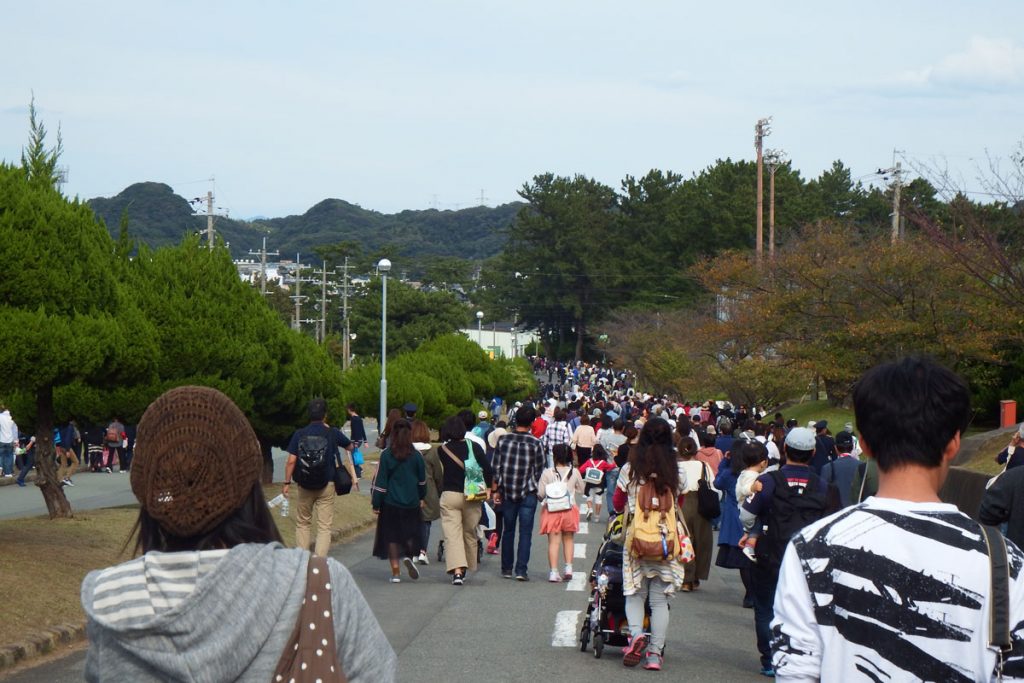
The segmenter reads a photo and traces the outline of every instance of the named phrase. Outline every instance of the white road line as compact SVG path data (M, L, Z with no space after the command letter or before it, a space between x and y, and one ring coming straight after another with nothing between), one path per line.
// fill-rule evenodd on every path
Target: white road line
M566 611L561 611L556 614L551 643L552 647L573 647L577 646L577 628L579 617L582 611L576 610L568 610Z
M579 526L578 534L589 534L589 524L586 522L581 522Z
M588 573L584 572L579 572L573 571L573 577L566 585L566 590L580 592L587 590L588 584Z
M574 546L574 551L573 556L577 559L586 559L586 545L581 543L575 543Z

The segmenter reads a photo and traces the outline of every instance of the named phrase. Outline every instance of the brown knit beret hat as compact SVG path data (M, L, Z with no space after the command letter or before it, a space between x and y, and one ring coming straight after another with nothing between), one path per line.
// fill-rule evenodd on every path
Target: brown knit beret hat
M208 387L186 386L166 391L148 407L138 424L134 455L130 471L132 491L144 509L169 532L180 537L190 537L210 531L242 505L259 479L263 464L261 450L253 429L240 409L224 393Z

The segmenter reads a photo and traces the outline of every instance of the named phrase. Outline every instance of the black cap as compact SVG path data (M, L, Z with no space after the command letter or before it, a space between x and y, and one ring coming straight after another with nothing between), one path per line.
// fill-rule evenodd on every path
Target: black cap
M415 403L410 402L403 405L403 410L408 414L414 414L418 409Z
M320 397L311 400L309 404L309 414L310 420L316 421L325 419L327 409L327 403L325 399Z
M853 439L853 435L849 432L844 430L837 433L835 437L835 442L837 447L841 447L848 446L852 447L854 442Z
M822 430L827 429L828 424L828 420L820 420L814 424L814 428L818 431Z

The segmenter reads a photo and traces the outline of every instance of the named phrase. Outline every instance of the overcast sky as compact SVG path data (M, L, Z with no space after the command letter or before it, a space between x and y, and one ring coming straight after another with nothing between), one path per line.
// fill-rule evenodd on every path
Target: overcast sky
M134 181L165 181L186 197L204 194L215 176L217 203L236 217L300 213L325 197L338 197L382 212L477 205L483 189L488 206L515 200L518 187L538 173L587 174L617 188L622 177L660 167L689 175L723 158L753 158L753 125L760 116L775 116L767 146L784 150L805 177L816 177L837 158L849 164L857 178L892 164L894 147L916 164L949 163L969 189L976 189L973 159L1009 154L1024 134L1024 1L781 2L587 1L246 2L0 0L5 68L0 69L0 158L15 162L28 135L27 106L33 91L45 125L63 130L69 194L88 198L115 194Z

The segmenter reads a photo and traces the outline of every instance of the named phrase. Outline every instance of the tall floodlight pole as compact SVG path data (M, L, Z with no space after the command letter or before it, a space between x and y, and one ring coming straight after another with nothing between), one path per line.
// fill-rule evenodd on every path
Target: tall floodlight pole
M763 256L763 138L770 134L770 127L771 117L757 120L755 127L756 171L757 188L756 209L756 254L759 264Z
M482 320L484 316L483 311L477 311L476 315L478 322L478 345L482 346Z
M387 335L387 277L392 265L389 259L384 258L380 260L377 267L382 276L382 303L381 318L382 322L381 341L381 371L378 434L384 429L387 409L386 351L387 345L386 339Z

